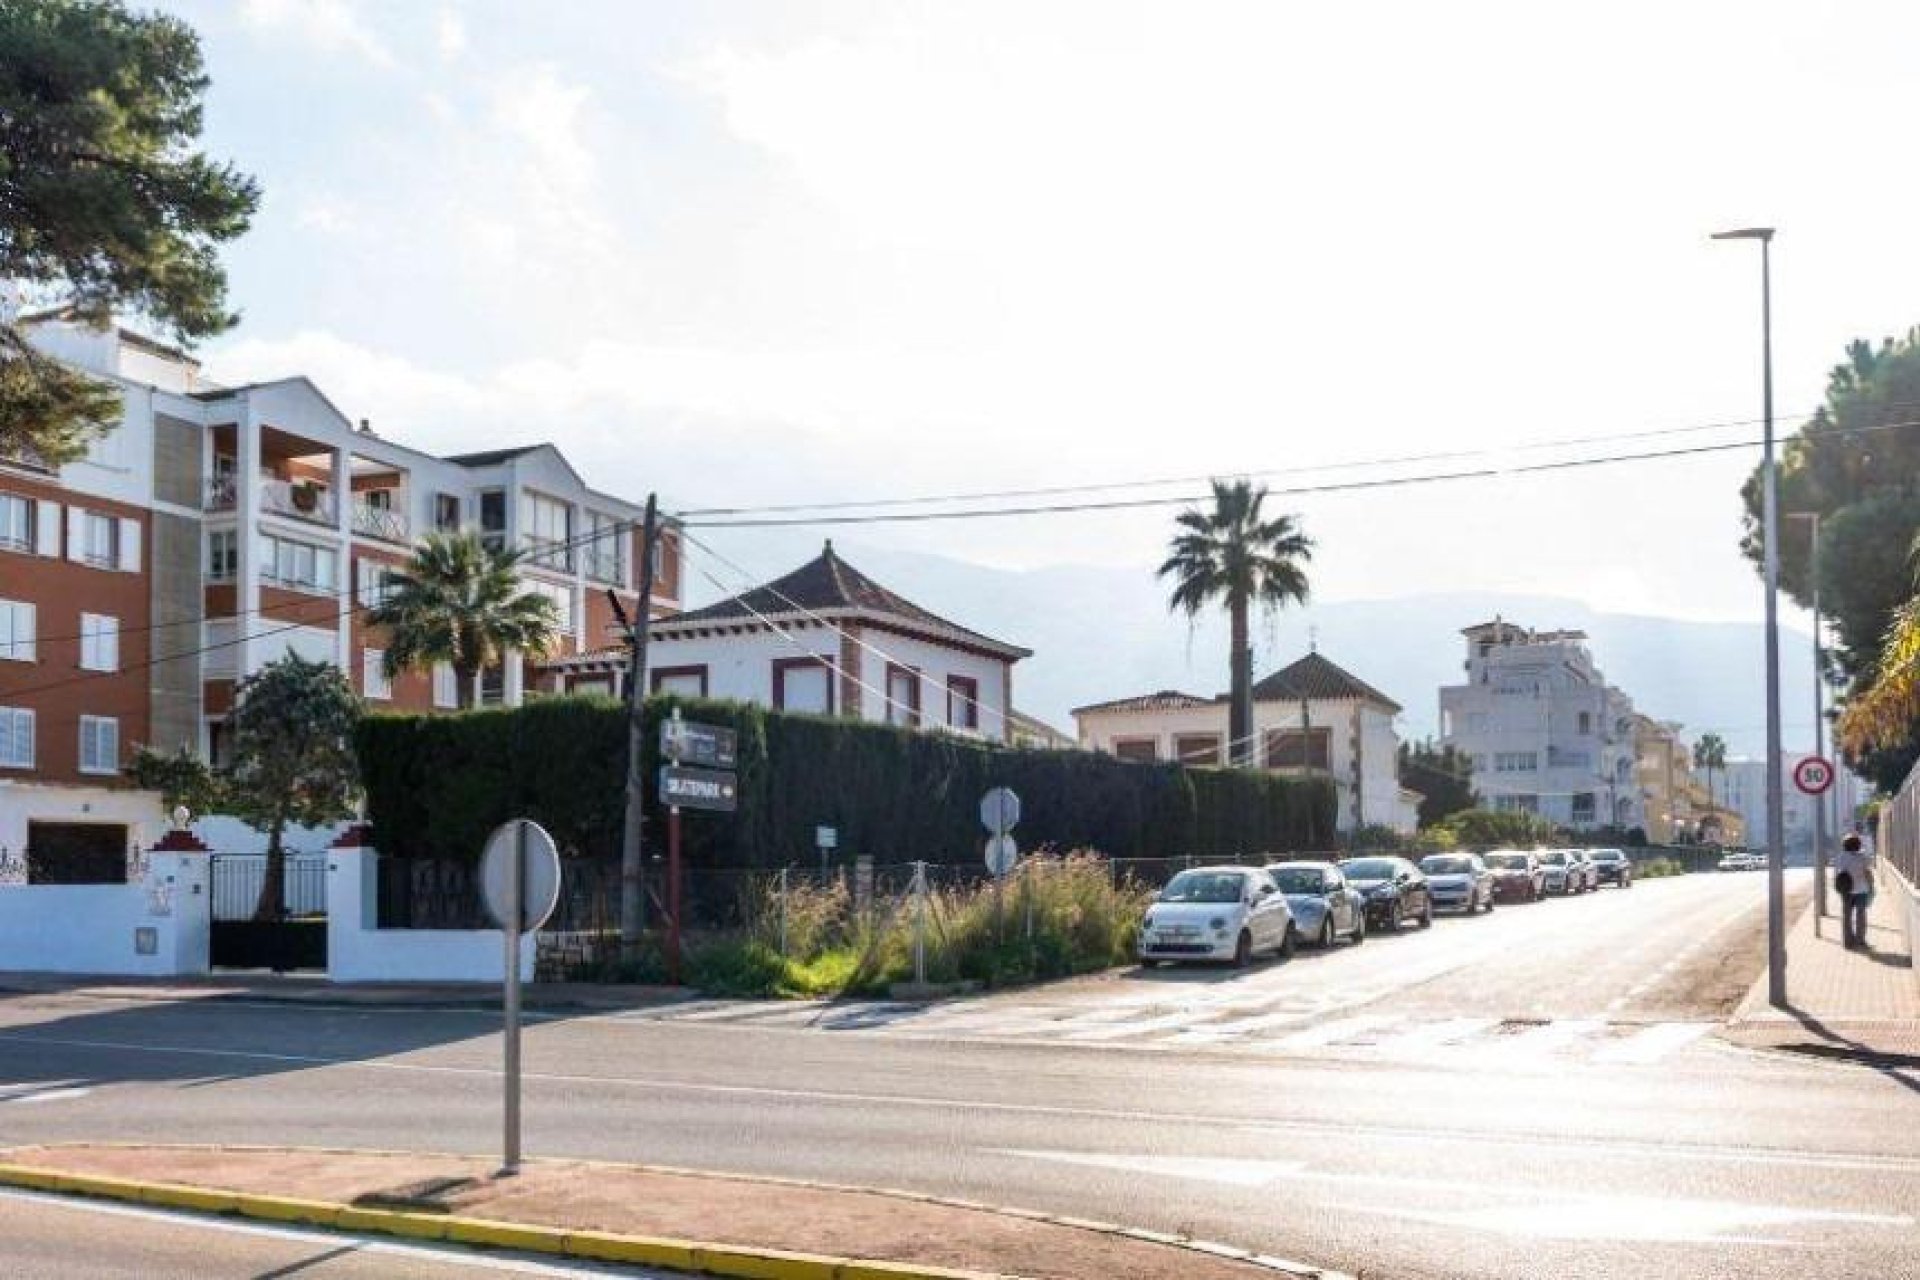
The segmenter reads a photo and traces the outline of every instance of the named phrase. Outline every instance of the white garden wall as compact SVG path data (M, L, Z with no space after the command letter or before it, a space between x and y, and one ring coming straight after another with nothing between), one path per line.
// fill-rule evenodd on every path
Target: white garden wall
M367 848L339 848L330 852L328 870L328 976L332 982L502 982L505 969L505 937L501 930L382 929L377 927L377 853ZM531 933L523 938L519 957L522 980L533 980L536 941Z
M155 854L149 856L147 875L138 883L99 885L0 885L0 971L160 977L207 973L210 943L209 862L203 854Z

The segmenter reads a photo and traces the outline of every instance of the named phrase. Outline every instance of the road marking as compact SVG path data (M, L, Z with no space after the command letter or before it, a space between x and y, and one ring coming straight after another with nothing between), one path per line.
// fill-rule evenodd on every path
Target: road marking
M1272 1043L1275 1048L1288 1051L1324 1047L1394 1023L1399 1019L1378 1015L1358 1015L1347 1018L1334 1019L1283 1037Z
M1425 1059L1434 1051L1467 1039L1498 1025L1496 1019L1462 1017L1442 1020L1409 1030L1379 1043L1377 1047L1382 1055L1391 1058Z
M1000 1149L995 1154L1132 1173L1140 1173L1249 1188L1262 1187L1285 1176L1303 1171L1306 1163L1248 1159L1143 1155L1112 1155L1038 1150Z
M1601 1051L1594 1056L1593 1062L1608 1065L1646 1065L1658 1062L1670 1054L1698 1040L1711 1032L1717 1024L1674 1022L1647 1026L1620 1042Z
M1527 1027L1510 1036L1489 1038L1473 1046L1475 1051L1496 1054L1502 1061L1521 1060L1535 1060L1549 1056L1605 1028L1605 1022L1588 1019L1558 1019Z
M33 1083L0 1083L0 1105L31 1105L86 1096L93 1091L87 1087L65 1084Z
M1462 1142L1508 1148L1632 1154L1680 1161L1879 1171L1920 1175L1920 1157L1894 1156L1800 1150L1793 1151L1529 1134L1492 1134L1476 1129L1398 1126L1254 1116L1225 1116L1215 1112L1184 1112L1007 1102L976 1098L942 1098L916 1094L860 1093L781 1086L731 1084L644 1076L600 1076L571 1073L526 1072L524 1080L578 1086L606 1086L721 1097L754 1097L855 1106L894 1106L911 1109L1224 1128L1249 1133L1287 1132L1447 1146ZM91 1049L136 1054L216 1059L498 1080L498 1067L445 1065L387 1060L29 1035L0 1031L0 1044Z

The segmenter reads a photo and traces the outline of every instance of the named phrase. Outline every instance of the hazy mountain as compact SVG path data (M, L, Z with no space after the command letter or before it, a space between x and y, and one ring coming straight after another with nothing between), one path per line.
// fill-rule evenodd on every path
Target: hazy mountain
M1700 622L1597 612L1577 600L1525 595L1459 593L1317 603L1257 628L1256 676L1301 655L1313 630L1323 653L1404 704L1403 735L1418 737L1437 732L1439 686L1459 680L1465 655L1460 628L1500 615L1525 626L1587 630L1597 664L1644 712L1684 724L1689 737L1714 729L1727 738L1733 756L1764 753L1763 629L1757 624ZM1035 651L1015 672L1015 701L1020 708L1072 733L1074 706L1170 687L1210 696L1226 687L1225 618L1209 615L1193 627L1166 612L1164 590L1147 571L1079 566L1008 572L935 556L842 543L845 558L899 593L968 626ZM1783 690L1787 749L1811 746L1811 640L1805 632L1783 631Z

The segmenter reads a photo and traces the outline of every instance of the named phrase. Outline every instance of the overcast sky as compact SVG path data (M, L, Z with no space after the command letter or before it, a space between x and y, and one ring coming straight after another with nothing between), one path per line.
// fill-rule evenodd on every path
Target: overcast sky
M1758 251L1705 238L1723 226L1776 223L1776 352L1783 427L1810 410L1846 340L1900 331L1920 318L1914 170L1902 160L1920 6L1734 3L1551 5L1087 3L355 3L351 0L177 0L203 35L212 78L207 145L262 179L264 210L229 262L243 325L205 351L214 375L234 380L305 373L383 434L438 451L553 439L599 487L691 507L879 497L1308 466L1758 418ZM1728 620L1759 615L1758 582L1737 555L1737 483L1755 455L1737 454L1487 481L1284 499L1320 541L1313 584L1329 600L1483 588L1575 595L1599 608ZM1150 567L1165 544L1167 513L1154 511L861 529L852 539L1018 567L1077 562ZM755 571L779 572L810 555L824 529L730 536L725 548ZM1640 449L1757 436L1750 427L1594 448ZM1276 486L1382 472L1272 478Z

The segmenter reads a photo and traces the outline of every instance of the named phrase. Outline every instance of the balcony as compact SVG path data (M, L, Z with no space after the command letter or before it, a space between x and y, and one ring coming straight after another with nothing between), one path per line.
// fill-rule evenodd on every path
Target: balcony
M404 544L410 540L409 521L403 512L361 501L355 501L352 511L353 532L359 535Z
M275 477L263 477L258 481L261 512L330 527L336 523L336 509L334 497L325 487L309 482L294 483ZM234 510L237 504L237 484L234 475L214 476L208 483L205 509L214 512Z

